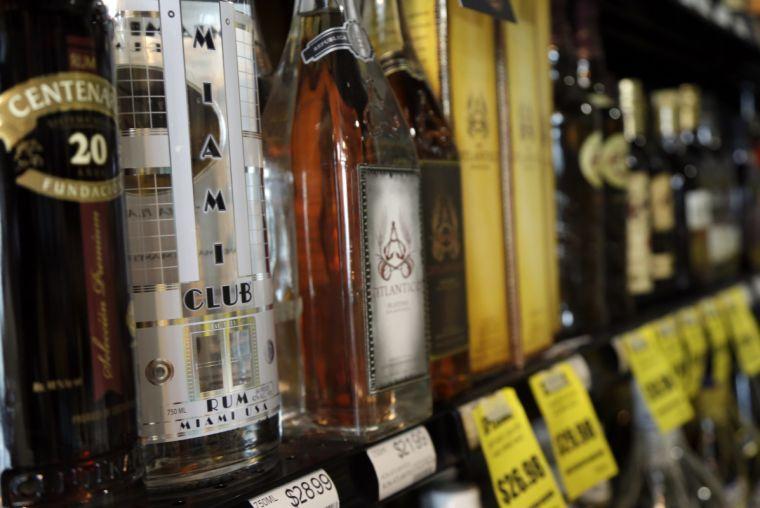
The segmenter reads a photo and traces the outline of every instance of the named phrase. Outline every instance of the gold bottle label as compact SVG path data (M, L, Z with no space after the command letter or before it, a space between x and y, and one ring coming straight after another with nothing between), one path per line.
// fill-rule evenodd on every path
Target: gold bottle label
M631 173L628 183L628 199L629 215L627 223L627 267L628 286L630 293L634 295L642 295L651 292L653 287L651 268L651 260L650 237L651 233L650 222L650 213L648 204L649 176L643 170Z
M605 141L602 150L600 165L601 176L607 184L615 188L621 189L625 189L628 184L629 170L627 160L629 153L629 145L622 133L618 133L611 136Z
M451 99L455 135L461 158L465 241L471 367L476 372L498 367L509 361L510 347L508 336L504 229L502 218L501 171L500 167L495 55L495 28L493 18L462 7L454 0L450 0L448 4Z
M549 216L554 213L553 204L554 191L553 172L550 159L544 155L544 139L549 138L549 122L544 122L543 113L551 109L543 92L542 80L549 80L548 68L538 56L543 45L540 12L542 3L531 0L519 0L513 3L519 23L502 23L503 39L507 81L506 94L509 129L509 167L504 169L506 178L510 179L511 191L504 201L512 208L512 248L516 251L514 273L510 278L516 286L519 303L519 333L515 339L520 341L520 348L525 355L530 355L546 347L551 343L553 334L554 308L552 304L553 275L552 264L557 262L552 242L557 232Z
M591 186L598 189L602 187L602 181L600 165L603 145L602 133L599 131L595 131L589 135L583 143L579 152L579 166L584 177Z

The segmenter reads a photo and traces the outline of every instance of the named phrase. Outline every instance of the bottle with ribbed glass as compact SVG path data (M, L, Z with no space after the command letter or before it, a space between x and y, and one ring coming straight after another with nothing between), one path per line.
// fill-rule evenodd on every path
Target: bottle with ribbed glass
M271 266L274 290L275 325L278 354L279 387L282 399L282 418L288 432L292 433L303 427L303 417L305 410L305 389L303 357L300 324L302 305L298 281L298 257L295 227L295 216L293 175L290 170L291 164L290 137L293 116L287 112L289 96L281 90L272 94L272 84L277 79L279 87L287 86L289 69L280 67L279 72L275 77L266 53L263 39L259 39L259 46L262 50L256 53L258 69L271 71L259 79L260 102L263 106L262 125L264 152L264 179Z
M426 280L429 314L429 326L431 342L431 375L435 395L440 398L448 398L467 387L469 370L466 290L460 172L459 160L452 133L426 81L423 70L408 40L406 29L400 15L401 2L397 0L366 0L364 4L363 19L379 61L400 105L416 147L421 166L422 184L422 207L425 237Z
M295 198L295 228L298 246L298 277L303 306L302 325L307 412L322 431L359 440L370 439L426 418L431 412L425 288L424 242L421 212L421 179L414 140L361 23L353 0L299 0L295 3L291 29L273 86L269 108L279 103L290 129L278 150L289 151Z
M598 161L598 167L603 183L604 207L605 283L605 293L610 319L614 321L630 315L633 311L634 302L628 290L626 273L627 259L627 238L628 198L627 189L628 169L627 162L629 147L623 132L623 118L617 99L617 85L608 71L599 32L599 0L576 0L574 15L578 56L578 84L588 95L588 100L595 108L599 130L602 135L602 145Z
M112 47L113 29L102 2L94 0L11 0L0 3L0 174L0 215L0 269L2 274L0 374L2 505L15 507L52 506L123 506L127 501L120 497L139 480L141 469L136 428L132 336L127 325L128 289L124 251L122 174L118 169L116 111Z
M267 466L280 438L280 411L270 273L264 211L262 152L251 2L168 0L153 2L118 0L116 16L116 64L120 138L120 163L124 171L127 208L127 244L136 330L136 376L139 395L138 423L146 466L146 485L151 488L169 488L206 482L248 465Z
M650 299L654 289L651 258L651 243L650 178L646 144L646 126L645 99L641 82L633 79L624 79L619 82L619 95L624 127L624 135L629 145L628 168L628 217L626 230L627 242L627 268L628 290L639 306Z
M659 157L670 170L670 178L675 216L675 287L680 290L689 288L688 251L688 241L689 235L686 220L686 205L685 178L681 169L683 148L679 135L679 98L677 89L666 89L653 92L652 97L655 136ZM669 246L673 239L664 237L665 245Z
M599 170L599 158L602 146L602 137L593 107L583 89L578 86L576 52L569 23L567 0L552 0L552 41L550 49L551 72L554 85L554 101L555 111L552 117L552 138L554 145L554 169L556 177L557 231L559 251L562 337L593 331L605 325L607 321L607 309L604 294L604 263L603 182Z
M651 271L655 286L654 293L656 298L669 296L675 289L677 270L677 224L676 203L673 187L673 173L669 158L659 149L657 136L662 132L663 126L668 132L667 117L671 111L668 107L667 100L669 95L652 95L652 123L654 127L651 140L647 145L649 159L650 181L650 190L652 267Z

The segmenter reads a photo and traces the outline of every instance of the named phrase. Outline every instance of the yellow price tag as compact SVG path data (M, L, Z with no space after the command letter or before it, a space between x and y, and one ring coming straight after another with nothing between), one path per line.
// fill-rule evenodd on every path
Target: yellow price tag
M482 400L473 410L473 415L490 474L492 485L498 504L501 508L565 508L565 502L533 432L530 423L514 389L506 388Z
M732 366L732 360L729 348L729 336L728 331L724 325L717 302L713 297L702 301L698 306L704 327L707 331L707 335L712 354L711 371L714 384L719 385L727 385L730 381Z
M727 317L731 327L731 334L741 370L748 376L754 376L760 373L760 330L751 309L748 295L742 286L738 286L723 293L722 300Z
M706 369L706 358L709 346L702 325L698 311L693 307L689 307L682 310L677 314L677 318L679 326L679 332L688 350L688 381L685 386L688 395L693 398L697 395L703 383Z
M574 500L594 486L617 475L618 468L588 393L572 366L567 363L560 363L552 368L533 375L530 379L530 386L550 433L552 446L565 490L570 500Z
M677 325L676 319L672 316L668 316L657 321L649 326L653 327L658 338L662 350L682 384L684 388L688 385L688 357L681 339Z
M666 433L682 425L693 418L694 414L693 409L686 396L679 380L672 367L665 357L654 328L647 326L624 336L623 340L628 360L647 406L661 432Z

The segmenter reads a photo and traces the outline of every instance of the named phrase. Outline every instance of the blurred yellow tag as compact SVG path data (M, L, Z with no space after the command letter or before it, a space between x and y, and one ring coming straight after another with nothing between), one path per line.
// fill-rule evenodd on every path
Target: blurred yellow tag
M574 500L590 488L617 475L618 468L588 393L571 365L567 363L560 363L552 368L533 375L530 379L530 386L549 430L553 450L565 489L570 500Z
M680 382L659 343L657 333L651 324L629 334L625 335L623 339L629 362L646 404L653 418L661 432L666 433L682 425L693 418L694 413Z
M477 428L482 449L485 455L495 496L501 508L528 508L532 507L551 508L565 508L565 502L531 427L530 423L514 389L506 388L484 399L473 409L473 415Z
M677 315L677 319L679 327L679 333L688 350L688 372L687 381L685 388L689 396L693 398L697 395L703 383L706 369L706 357L708 350L708 342L704 332L698 311L693 307L689 307L680 311Z
M711 374L715 385L724 385L730 382L732 366L732 360L729 348L729 334L719 310L718 304L716 298L709 298L700 302L698 306L704 326L707 331L707 335L711 350Z
M676 319L672 316L668 316L648 325L653 327L658 338L660 346L665 354L673 369L681 382L685 390L688 385L688 356L680 337Z
M731 334L740 368L748 376L754 376L760 373L760 329L750 306L749 296L743 286L737 286L723 293L721 299L726 316L731 328Z

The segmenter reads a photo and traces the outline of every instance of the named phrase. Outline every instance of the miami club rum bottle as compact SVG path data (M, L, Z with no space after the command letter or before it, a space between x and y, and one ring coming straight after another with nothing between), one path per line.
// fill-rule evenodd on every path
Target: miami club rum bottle
M7 506L73 506L90 502L114 506L115 496L138 479L141 471L138 450L130 332L127 326L128 294L124 255L122 181L117 163L116 96L113 84L112 29L103 5L95 1L6 1L0 7L0 31L4 50L0 54L0 169L0 195L3 295L0 314L3 328L0 367L2 371L2 505Z
M410 0L404 2L404 13L414 49L421 57L421 62L434 91L439 95L443 110L453 128L460 157L462 187L471 372L475 375L484 375L504 367L512 358L508 324L507 253L505 249L502 198L496 65L496 37L494 20L489 16L461 6L456 0Z
M429 313L429 327L431 339L431 374L435 395L440 398L449 398L468 386L469 366L467 324L467 308L459 157L454 144L453 135L426 81L423 70L409 44L399 11L404 4L398 0L372 0L364 3L363 18L381 65L398 100L416 146L421 165L423 217L425 232L426 281Z
M263 463L279 442L279 402L270 270L268 263L263 200L262 154L252 22L249 2L164 0L157 2L123 0L118 3L116 50L121 162L124 171L127 208L128 254L136 328L136 377L139 390L139 424L148 488L162 488L201 482L253 463Z
M395 429L421 421L431 413L431 400L424 275L425 271L421 210L421 181L415 146L406 123L351 0L298 0L295 4L292 24L285 51L277 72L270 104L284 104L281 114L291 116L289 146L294 187L299 283L303 305L302 326L307 412L322 432L359 440L371 439Z

